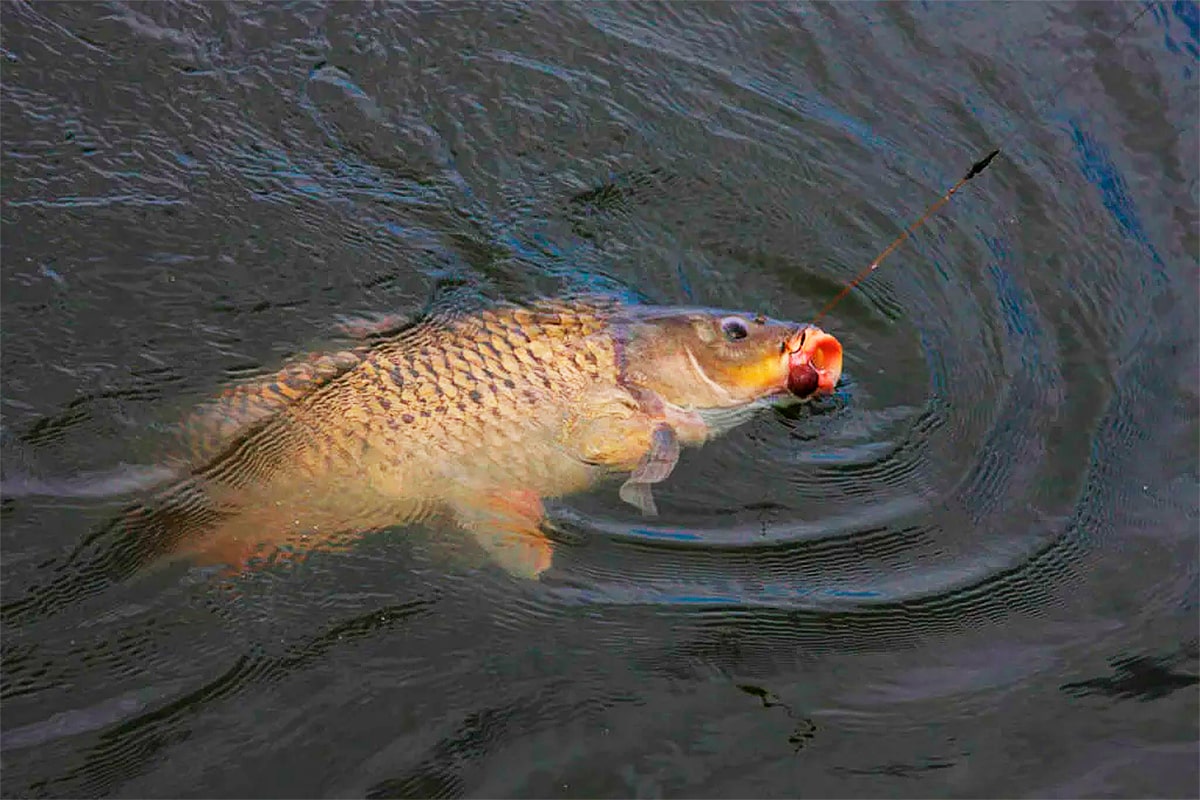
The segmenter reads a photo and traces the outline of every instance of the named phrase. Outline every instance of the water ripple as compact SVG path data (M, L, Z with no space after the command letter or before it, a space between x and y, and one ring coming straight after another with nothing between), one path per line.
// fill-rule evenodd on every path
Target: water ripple
M1159 5L1117 45L1108 38L1132 16L1128 6L1022 6L1000 16L985 5L412 5L375 7L14 4L3 14L3 383L5 484L55 492L5 492L1 663L5 790L32 795L292 794L425 795L795 793L795 766L814 756L829 768L804 773L811 794L1079 793L1094 783L1046 777L1046 751L1069 746L1116 791L1146 790L1131 765L1172 752L1195 680L1197 422L1195 168L1196 4ZM661 516L646 519L619 501L615 484L550 503L556 561L539 582L514 581L454 529L430 524L378 532L342 553L320 553L228 580L182 563L129 580L125 568L141 551L105 526L121 509L100 490L133 486L113 465L160 463L186 410L232 380L251 380L331 336L333 319L414 308L446 274L491 282L506 297L595 288L636 300L743 308L804 322L997 141L1004 154L821 322L845 345L845 375L835 395L804 407L767 412L684 458L656 493ZM43 477L92 474L91 495ZM993 747L996 730L1021 747Z

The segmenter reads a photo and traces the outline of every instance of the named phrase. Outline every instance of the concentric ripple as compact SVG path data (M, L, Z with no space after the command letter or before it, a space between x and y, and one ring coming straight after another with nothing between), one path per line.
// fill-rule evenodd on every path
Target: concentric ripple
M1074 413L1065 390L1056 331L1025 284L1012 230L981 227L968 200L936 222L826 321L846 345L845 379L836 397L794 414L766 416L688 458L659 492L662 519L643 521L597 501L563 517L613 542L613 561L581 558L571 571L602 588L582 596L626 603L716 603L793 608L949 601L965 590L1003 575L1016 593L1034 576L1030 557L1063 534L1061 519L1070 506L1027 504L1035 486L1054 469L1046 460L1088 462L1088 442L1076 440L1073 454L1050 440L1054 419ZM701 195L694 204L720 204L727 239L711 233L690 258L704 264L753 259L758 251L786 252L793 230L805 230L808 250L826 269L809 277L794 264L768 264L772 277L799 285L835 285L839 272L846 278L906 220L896 215L941 192L940 175L907 177L895 186L879 186L863 160L831 160L828 155L806 161L807 170L826 173L825 183L854 196L855 221L826 227L791 186L739 203ZM720 59L697 60L695 72L724 80L724 108L759 108L790 119L793 147L828 136L828 126L841 122L841 134L877 159L893 155L887 143L846 118L815 122L794 112L808 106L747 83ZM593 230L608 222L616 239L631 217L654 218L671 199L632 190L614 214L589 216ZM692 45L659 30L653 35L655 59L688 58ZM772 312L801 316L824 298L796 296L772 302ZM638 26L625 17L615 35L642 45ZM756 251L744 249L749 230L758 236ZM786 221L784 229L764 230L764 220ZM649 93L641 100L653 110L658 100ZM608 32L606 15L595 23ZM861 232L847 243L846 230Z
M0 684L4 793L25 796L314 796L1066 795L1146 792L1145 775L1181 752L1194 775L1197 435L1196 22L1194 3L1156 5L1117 43L1111 38L1136 13L1129 5L961 4L423 4L381 6L8 4L1 20L3 465ZM588 289L648 302L742 309L807 322L983 153L1002 144L1002 155L819 323L844 344L844 378L831 398L766 412L684 457L655 493L660 515L649 519L619 500L616 482L547 503L556 560L538 582L513 580L452 527L432 524L375 533L344 552L320 553L229 579L182 562L133 575L146 546L109 524L154 471L175 423L230 381L251 380L337 336L336 322L420 308L439 279L471 279L513 299Z

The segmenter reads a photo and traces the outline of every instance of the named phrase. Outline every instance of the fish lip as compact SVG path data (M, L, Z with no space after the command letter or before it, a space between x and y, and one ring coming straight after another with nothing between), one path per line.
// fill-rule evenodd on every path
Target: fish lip
M832 393L841 376L843 351L840 342L833 336L812 325L802 325L785 342L786 357L789 377L793 371L810 364L816 370L818 378L817 388L807 397Z

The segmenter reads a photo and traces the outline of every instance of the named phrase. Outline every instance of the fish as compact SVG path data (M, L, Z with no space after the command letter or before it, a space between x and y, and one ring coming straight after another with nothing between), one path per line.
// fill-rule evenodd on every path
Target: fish
M699 447L768 406L801 402L833 391L842 373L842 347L836 338L813 326L776 320L757 314L702 308L643 305L605 297L584 296L433 310L412 322L359 326L355 346L300 358L266 378L234 386L197 411L183 424L188 461L185 475L151 500L129 509L123 520L126 529L199 561L242 571L269 553L343 549L365 533L437 518L447 519L473 539L499 567L517 577L535 579L552 565L554 545L546 533L545 500L577 494L624 475L617 496L648 516L657 513L652 487L670 477L684 447Z

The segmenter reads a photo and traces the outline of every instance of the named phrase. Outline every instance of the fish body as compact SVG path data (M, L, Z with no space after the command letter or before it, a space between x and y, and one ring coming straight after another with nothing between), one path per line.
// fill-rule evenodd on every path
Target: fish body
M628 474L619 496L648 513L655 513L651 486L669 476L683 446L699 446L765 404L801 399L832 390L841 372L841 346L816 328L723 311L642 306L585 298L436 314L406 328L342 352L312 356L265 380L233 388L191 420L191 474L133 514L188 554L238 566L265 549L339 547L349 535L444 515L466 530L509 572L531 578L550 566L553 548L541 531L542 500L583 491L614 474Z

